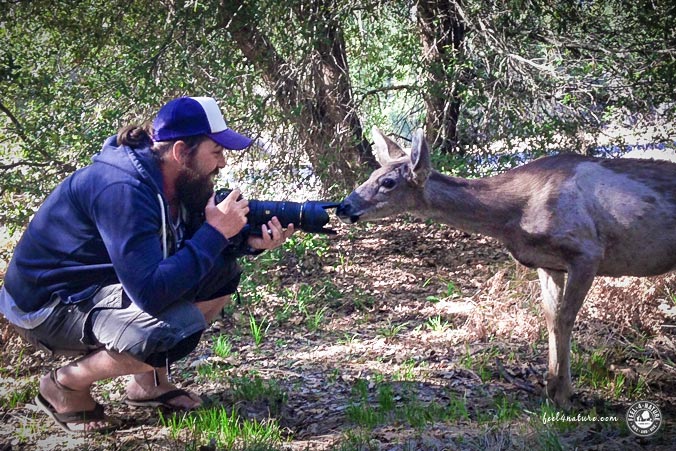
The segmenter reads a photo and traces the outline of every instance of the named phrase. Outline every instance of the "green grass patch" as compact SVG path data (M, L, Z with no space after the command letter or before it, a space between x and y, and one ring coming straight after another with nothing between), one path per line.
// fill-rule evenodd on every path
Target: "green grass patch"
M468 421L470 417L467 405L467 401L466 396L460 397L453 393L449 393L449 401L446 413L446 419L450 421Z
M242 419L236 414L235 410L228 411L225 407L215 407L199 409L193 412L165 416L160 412L160 423L169 429L170 438L178 442L182 442L187 450L200 450L209 445L210 449L247 451L270 450L281 450L284 438L280 426L273 420L261 421Z
M405 360L393 375L395 380L404 381L412 381L416 380L416 367L417 363L414 359Z
M522 408L520 404L511 400L511 399L504 395L498 395L495 400L495 411L494 420L500 423L504 423L509 422L519 417L522 412Z
M255 318L253 314L249 314L249 324L252 337L254 341L255 346L258 347L261 345L269 329L270 325L263 318L259 321Z
M329 310L328 305L333 305L338 300L342 298L342 294L338 287L330 280L326 280L319 284L300 284L300 286L292 288L287 288L282 291L282 297L286 300L283 307L275 313L276 320L281 323L288 321L292 316L297 315L303 318L303 321L308 331L313 332L319 331Z
M399 324L393 324L388 318L387 324L377 330L377 335L386 339L391 339L395 337L408 326L408 322L404 322Z
M446 321L442 319L441 315L437 315L428 319L426 323L426 327L431 331L437 333L444 333L450 328L450 324Z
M430 302L435 303L439 302L443 300L453 299L457 298L461 296L461 291L454 282L450 281L446 281L445 284L444 291L438 295L430 295L425 299ZM423 287L425 287L432 282L432 277L424 282Z
M376 384L371 391L368 382L364 380L359 380L352 386L352 399L346 411L347 418L351 423L366 429L373 429L384 424L394 423L403 424L418 430L422 429L427 425L439 421L461 421L470 419L465 398L461 398L451 394L449 403L445 405L436 401L428 402L421 401L417 392L412 386L404 385L398 390L396 385L386 382Z
M223 379L227 376L228 370L225 366L220 364L214 363L208 363L197 366L196 371L197 376L198 380L205 381L218 381Z
M381 443L377 440L372 439L370 431L356 429L358 430L350 430L345 433L340 443L329 448L330 451L380 451L382 447Z
M495 358L501 353L499 347L493 346L479 352L472 353L469 344L466 344L465 349L465 353L460 360L460 365L465 368L471 370L477 374L483 382L487 382L491 380L493 376L492 366L493 367Z
M257 373L252 373L238 377L231 377L230 382L235 402L240 401L248 401L267 400L272 405L286 402L287 396L286 392L282 389L276 381L263 379Z
M307 257L309 255L315 255L318 257L323 257L329 253L331 244L328 236L320 234L313 234L297 233L290 237L283 247L293 252L299 258Z
M219 357L226 359L232 355L232 344L230 340L229 336L221 334L213 338L213 352Z
M13 409L21 405L32 402L38 391L38 381L25 381L17 380L17 383L13 384L12 387L6 387L0 397L0 405L3 410L8 410Z
M608 356L612 355L612 349L598 349L594 350L589 354L580 349L576 342L571 345L571 372L576 375L581 386L587 386L600 391L606 396L613 399L621 399L624 397L631 399L637 399L647 394L649 388L645 377L641 375L634 381L628 380L623 374L610 371L610 360Z

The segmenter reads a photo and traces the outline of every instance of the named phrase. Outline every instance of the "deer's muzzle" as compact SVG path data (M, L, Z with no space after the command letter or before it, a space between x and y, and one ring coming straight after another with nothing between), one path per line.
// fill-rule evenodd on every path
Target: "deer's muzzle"
M339 219L345 223L350 224L356 223L361 218L354 210L353 206L345 199L336 209L336 214L339 218Z

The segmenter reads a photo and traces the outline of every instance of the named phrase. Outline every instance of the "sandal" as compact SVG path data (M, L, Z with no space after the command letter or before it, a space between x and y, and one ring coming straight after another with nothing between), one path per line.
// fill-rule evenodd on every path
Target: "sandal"
M187 410L168 402L179 397L183 396L194 399L188 391L181 389L173 389L175 390L170 390L156 397L138 400L126 398L124 403L134 407L147 407L162 408L170 410Z
M34 401L40 410L41 410L53 419L55 423L65 431L71 433L91 432L102 433L108 432L116 427L104 413L104 408L101 404L97 403L93 409L84 411L76 411L60 413L55 408L39 391ZM110 423L104 427L88 429L73 428L69 425L80 425L102 420ZM58 382L55 369L50 374L50 380L56 385L59 390L66 391L75 391Z

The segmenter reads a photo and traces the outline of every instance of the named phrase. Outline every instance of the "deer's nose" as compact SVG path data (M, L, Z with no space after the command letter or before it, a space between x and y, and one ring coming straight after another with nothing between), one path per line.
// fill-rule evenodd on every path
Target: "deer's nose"
M342 201L337 208L336 211L337 216L341 218L341 219L349 215L350 206L346 201Z
M347 200L342 201L336 210L336 214L343 222L350 223L356 223L359 219L359 215L355 215L353 207Z

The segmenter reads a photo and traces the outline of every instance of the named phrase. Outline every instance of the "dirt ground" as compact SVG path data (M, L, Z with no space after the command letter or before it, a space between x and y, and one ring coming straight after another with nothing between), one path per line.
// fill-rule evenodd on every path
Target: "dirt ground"
M176 366L174 373L177 385L199 392L208 405L235 406L239 414L248 418L274 418L286 432L283 449L381 449L385 450L500 449L672 449L676 439L676 355L674 315L676 275L647 279L597 279L578 319L574 333L574 414L618 416L617 422L570 422L555 429L546 429L541 417L545 403L541 394L547 359L547 337L539 301L539 287L535 272L515 264L503 248L491 239L416 220L402 220L350 227L336 224L339 233L319 246L281 252L279 260L267 263L255 282L262 285L258 291L243 292L243 302L210 328L196 352ZM109 436L67 437L28 401L10 407L4 401L0 415L0 449L187 449L159 422L157 411L129 408L123 401L122 381L115 380L95 385L95 396L107 406L107 413L122 420L122 428ZM382 381L390 383L399 406L412 391L418 404L446 406L463 399L469 415L455 422L432 417L421 426L397 418L369 428L358 424L345 413L355 402L355 385L362 380L371 400ZM0 379L1 397L33 386L42 373L64 362L27 347L0 319L2 357ZM634 437L624 425L625 412L634 400L649 400L659 405L664 419L659 433L649 438ZM236 398L232 378L254 374L275 384L283 395L251 401ZM259 347L254 343L249 328L250 314L270 325ZM229 337L233 351L226 360L215 355L212 343L221 333ZM498 400L517 407L516 413L500 421ZM198 369L202 364L220 368L222 378L204 377ZM357 430L369 441L353 448L344 446ZM547 445L547 434L555 434L554 445ZM297 306L309 300L304 310Z

